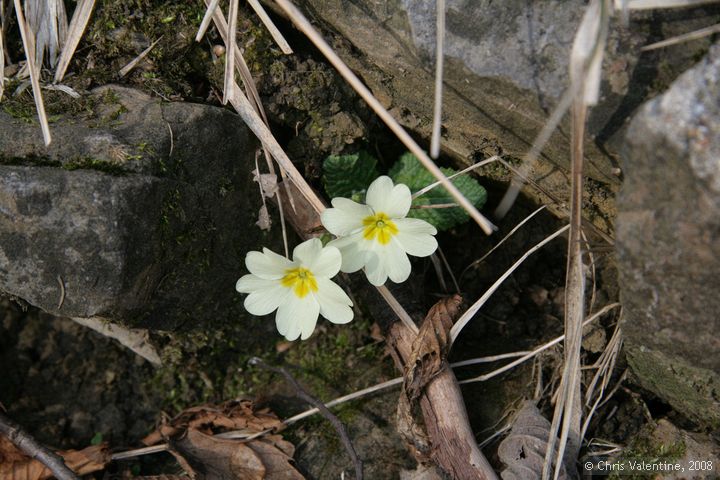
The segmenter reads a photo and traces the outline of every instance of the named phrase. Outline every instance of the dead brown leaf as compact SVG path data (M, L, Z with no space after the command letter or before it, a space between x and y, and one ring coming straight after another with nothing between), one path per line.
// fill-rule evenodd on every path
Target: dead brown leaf
M53 477L52 472L40 462L29 457L17 449L14 444L0 435L0 480L45 480ZM88 447L82 450L72 450L55 452L63 457L66 465L77 474L81 476L104 469L110 460L110 456L107 444Z
M441 300L432 307L420 326L419 333L412 345L412 352L405 365L404 380L404 390L411 401L419 398L423 388L444 368L450 344L450 330L459 313L462 298L458 295L454 295Z
M244 430L250 433L255 433L270 429L280 430L283 425L279 418L267 409L257 409L251 400L232 400L218 406L210 405L197 406L186 409L168 422L161 425L156 431L145 437L142 441L145 445L154 445L180 435L188 429L196 430L209 435L232 430Z
M541 477L550 433L550 423L541 413L532 401L527 401L516 415L510 434L501 442L498 448L498 457L506 465L506 469L501 472L502 479L523 480L536 479ZM565 466L563 466L558 479L567 479L568 475Z
M301 480L305 478L291 465L292 457L286 453L288 448L291 453L295 448L277 436L257 440L247 443L209 436L198 431L191 429L180 438L171 442L171 451L191 477L203 480L228 480L232 479L257 480Z

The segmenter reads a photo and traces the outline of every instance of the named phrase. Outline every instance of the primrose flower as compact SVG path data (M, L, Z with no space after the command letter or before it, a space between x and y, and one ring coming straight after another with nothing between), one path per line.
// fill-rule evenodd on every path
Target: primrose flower
M341 253L336 247L324 247L319 239L315 238L303 242L294 249L292 261L265 248L263 252L251 251L246 256L245 262L250 274L242 276L237 282L236 291L249 294L244 301L244 306L249 313L260 316L269 314L277 309L276 324L279 333L292 341L299 337L303 340L310 337L315 328L319 313L332 323L343 324L351 321L353 317L352 302L345 292L330 279L338 273L341 265Z
M321 215L322 223L328 231L338 237L327 245L339 248L342 254L341 271L346 272L354 272L364 267L367 278L375 286L383 285L388 277L394 282L399 283L405 281L409 276L411 267L408 255L423 257L433 254L438 245L434 235L438 232L432 225L420 219L406 218L411 205L411 194L409 188L403 184L394 185L392 180L386 176L381 176L372 182L367 191L366 198L366 206L345 198L334 198L331 203L334 208L328 208Z

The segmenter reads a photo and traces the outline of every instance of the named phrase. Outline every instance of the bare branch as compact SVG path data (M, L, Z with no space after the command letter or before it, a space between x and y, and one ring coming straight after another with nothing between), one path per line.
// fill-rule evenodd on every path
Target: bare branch
M0 412L0 433L4 434L16 447L33 459L37 460L50 469L55 477L60 480L79 480L78 476L66 466L62 457L52 451L35 440L31 435L26 432L17 424Z

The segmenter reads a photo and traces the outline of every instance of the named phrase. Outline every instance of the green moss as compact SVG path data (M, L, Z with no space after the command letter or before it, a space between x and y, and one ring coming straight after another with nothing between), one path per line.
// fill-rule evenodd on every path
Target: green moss
M613 461L613 463L621 463L624 467L621 475L619 471L609 475L609 479L620 480L637 480L657 478L657 473L629 473L632 471L631 462L655 465L662 463L673 463L683 457L686 452L686 446L684 442L678 441L668 445L659 442L651 437L650 432L646 431L633 441L631 445L622 452L621 456Z
M77 170L81 169L86 170L93 170L117 176L124 175L128 172L121 166L111 162L94 158L86 157L88 158L82 158L74 159L62 164L62 168L69 171Z
M49 90L43 90L43 102L49 123L54 123L60 120L66 114L71 116L92 115L95 102L92 96L86 95L75 98L61 91ZM1 106L7 114L26 123L37 124L38 120L37 112L32 90L28 88L18 95L8 95L4 97ZM14 88L14 82L5 86L9 90Z
M637 380L642 387L653 392L672 406L679 412L700 425L715 429L720 428L720 409L718 405L720 394L716 387L720 382L718 375L709 370L691 365L676 357L670 358L659 351L628 344L626 350L628 362Z

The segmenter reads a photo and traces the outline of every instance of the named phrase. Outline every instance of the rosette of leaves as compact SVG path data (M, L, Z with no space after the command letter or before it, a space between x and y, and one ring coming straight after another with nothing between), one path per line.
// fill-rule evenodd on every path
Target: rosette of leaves
M379 176L376 166L378 161L364 150L358 153L346 155L333 155L326 158L323 165L323 181L327 194L332 198L339 197L350 198L359 202L364 201L365 192L372 181ZM399 159L390 170L389 175L395 183L405 183L413 193L418 191L437 180L427 171L413 154L408 152ZM447 230L468 220L469 216L460 206L449 208L412 208L407 216L424 220L432 224L439 230ZM469 201L479 209L483 206L487 197L487 192L477 181L468 175L461 175L451 181ZM441 185L413 200L412 206L450 204L456 202ZM445 175L449 176L458 172L449 168L440 168Z
M408 152L401 157L390 170L389 175L396 183L405 183L413 193L436 181L435 177L429 172L425 168L413 154ZM470 217L461 206L448 208L411 208L408 216L424 220L432 224L439 230L447 230L467 221ZM487 192L477 181L468 175L460 175L451 181L466 198L478 209L485 204L487 197ZM438 186L418 197L413 199L412 206L416 207L426 205L436 205L456 203L453 197L442 186ZM447 168L440 169L447 176L457 173L454 169Z
M323 164L323 181L326 192L332 198L338 197L351 198L358 201L363 200L366 189L379 174L376 168L377 160L364 150L354 154L342 155L332 155L326 158Z

